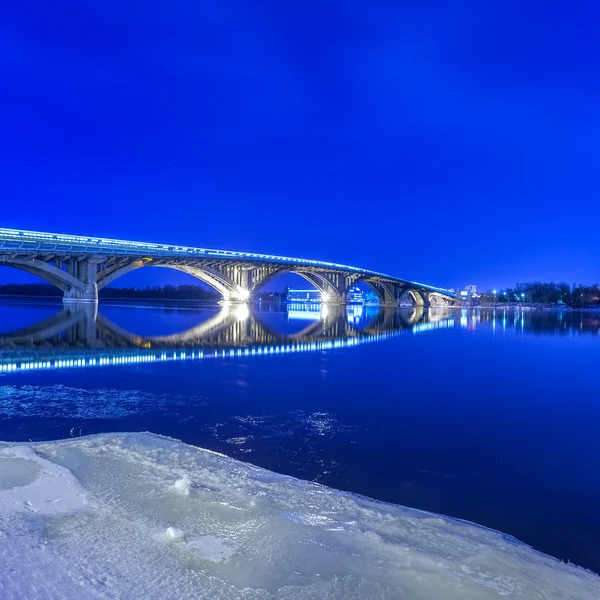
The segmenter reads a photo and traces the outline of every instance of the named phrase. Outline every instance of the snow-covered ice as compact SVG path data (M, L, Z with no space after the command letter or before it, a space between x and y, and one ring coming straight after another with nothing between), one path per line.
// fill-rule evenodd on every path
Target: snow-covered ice
M441 516L379 502L277 474L167 438L148 434L107 434L49 443L0 444L0 599L107 598L139 599L282 600L401 600L483 600L495 598L538 600L592 600L600 598L600 577L537 552L510 537L491 530Z

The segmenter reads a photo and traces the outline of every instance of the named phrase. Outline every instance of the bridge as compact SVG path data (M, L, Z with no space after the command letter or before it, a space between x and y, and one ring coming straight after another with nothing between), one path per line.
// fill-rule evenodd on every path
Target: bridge
M219 292L225 301L240 302L251 300L254 293L281 274L294 273L309 281L320 292L324 303L345 304L348 290L359 283L364 283L374 291L382 304L393 306L446 306L454 304L454 291L406 280L378 272L336 263L263 254L91 237L0 228L0 265L16 268L40 277L63 291L65 302L97 302L99 291L122 276L137 269L151 267L170 268L189 274L207 284Z

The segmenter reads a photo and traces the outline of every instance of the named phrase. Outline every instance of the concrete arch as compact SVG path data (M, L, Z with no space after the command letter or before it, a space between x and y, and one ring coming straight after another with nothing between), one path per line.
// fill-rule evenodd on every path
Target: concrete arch
M354 286L359 283L365 283L378 297L381 304L396 304L396 300L393 289L386 282L370 278L369 276L364 276L353 281L346 290L347 295L349 288Z
M16 268L34 275L44 280L58 288L67 295L85 294L87 290L87 286L82 281L53 265L36 259L20 258L16 257L11 259L0 261L0 265Z
M385 302L385 291L383 287L378 283L380 282L370 280L368 277L361 277L350 282L345 291L346 296L350 289L360 283L366 284L377 296L380 302L383 303Z
M140 259L113 270L98 280L98 290L102 289L120 277L135 270L145 267L153 267L168 268L186 273L202 281L210 286L222 295L224 300L243 301L247 300L249 296L249 292L240 286L233 283L225 276L214 269L207 267L171 264L154 264L151 259Z
M307 272L290 269L282 269L274 272L262 279L259 283L254 286L252 291L258 291L265 285L280 276L286 274L293 274L301 277L313 285L322 295L326 294L329 300L337 301L341 300L341 294L329 280L323 274L316 272Z
M411 306L416 306L421 307L425 305L425 300L422 294L418 290L412 289L406 289L400 296L398 300L399 305L401 306L409 301L411 302Z
M333 284L325 276L318 272L312 273L304 273L298 272L296 273L311 282L321 293L322 297L327 301L339 302L343 297Z
M448 301L440 294L434 293L429 293L429 307L448 307L449 305Z

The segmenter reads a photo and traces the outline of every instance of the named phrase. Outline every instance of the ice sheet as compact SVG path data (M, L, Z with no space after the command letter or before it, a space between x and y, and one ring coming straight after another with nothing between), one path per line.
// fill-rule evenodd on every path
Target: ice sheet
M161 598L332 600L400 599L411 600L484 600L493 598L579 600L600 598L600 577L545 556L503 534L449 518L382 503L277 474L167 438L148 434L109 434L48 443L0 445L0 599Z

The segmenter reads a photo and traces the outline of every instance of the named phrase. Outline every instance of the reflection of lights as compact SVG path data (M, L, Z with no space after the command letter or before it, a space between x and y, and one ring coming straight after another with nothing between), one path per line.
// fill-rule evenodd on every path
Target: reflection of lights
M116 366L156 362L186 361L221 357L225 359L246 356L261 356L279 354L313 352L358 346L364 344L392 338L402 334L402 330L358 337L308 342L298 342L265 347L235 348L228 347L218 351L214 349L214 354L201 348L172 351L149 351L145 353L126 353L118 355L107 353L100 356L89 357L85 354L79 358L74 356L70 353L69 357L62 359L0 363L0 372L7 372L85 367Z
M288 320L319 320L321 317L321 312L317 310L294 310L288 309Z
M363 316L364 309L362 305L352 305L346 307L347 318L348 322L356 325L359 324Z
M321 309L321 313L320 315L322 320L326 320L327 316L328 318L329 310L326 304L322 304Z
M236 308L235 315L237 320L240 321L244 321L248 319L250 314L249 307L245 304L241 304Z
M426 322L415 324L412 328L413 335L415 334L441 329L453 328L455 325L455 318L449 318L443 320L432 322ZM463 326L462 321L461 317L461 326Z
M300 302L296 303L289 303L287 309L287 314L288 320L319 320L321 317L323 304L319 303L307 303Z

